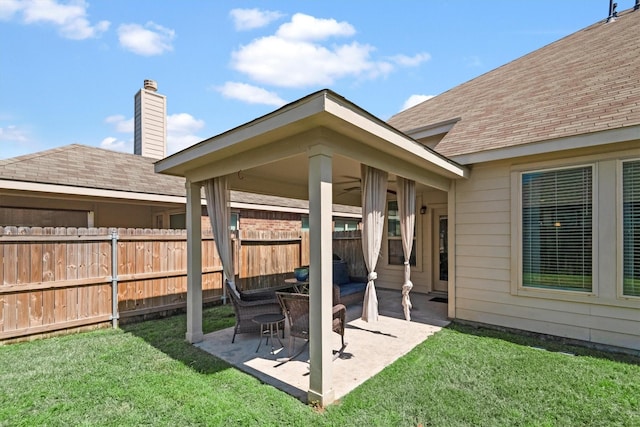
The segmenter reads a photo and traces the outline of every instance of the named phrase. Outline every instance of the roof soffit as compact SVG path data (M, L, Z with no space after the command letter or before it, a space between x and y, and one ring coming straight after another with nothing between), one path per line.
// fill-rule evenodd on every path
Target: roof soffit
M336 153L361 158L362 152L355 152L352 147L359 146L364 151L377 151L387 159L394 158L398 161L412 163L432 173L449 178L467 177L467 169L428 149L352 104L329 91L323 91L311 95L259 119L217 136L156 163L156 172L185 176L195 182L248 169L305 153L311 145L320 144L331 146Z

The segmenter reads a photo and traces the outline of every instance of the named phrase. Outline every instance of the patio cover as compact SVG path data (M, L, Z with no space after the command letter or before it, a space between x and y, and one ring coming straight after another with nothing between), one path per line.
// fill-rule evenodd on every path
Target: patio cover
M334 400L332 384L331 314L332 300L332 203L357 206L361 205L361 193L350 190L354 182L345 183L362 164L387 172L389 179L398 176L415 181L417 186L449 191L452 180L468 176L467 169L423 146L330 90L324 89L304 97L273 112L181 151L156 163L155 172L186 177L187 208L188 256L187 328L186 339L192 343L202 341L202 314L200 193L204 181L218 177L227 177L228 189L309 200L310 256L310 366L309 401L325 406Z

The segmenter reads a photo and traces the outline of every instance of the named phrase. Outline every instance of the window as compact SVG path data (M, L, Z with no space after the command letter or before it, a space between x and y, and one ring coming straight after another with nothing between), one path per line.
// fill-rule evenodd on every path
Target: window
M169 219L170 224L169 225L170 229L186 229L186 214L184 213L180 213L178 214L170 214Z
M335 219L334 222L334 231L353 231L358 229L359 220L355 219Z
M230 230L233 231L238 231L239 229L239 213L233 212L231 212L230 217Z
M91 227L94 225L89 223L89 218L92 212L88 211L48 209L9 207L0 206L0 226L48 227Z
M301 230L305 231L309 231L309 216L307 215L302 215L301 218Z
M566 169L522 173L522 283L524 287L529 287L588 292L592 292L593 238L593 167L588 166Z
M623 222L623 295L628 296L640 296L640 160L623 162L623 206L622 210Z
M388 251L388 265L404 265L404 255L400 225L400 221L398 205L397 201L389 201L387 208L387 229ZM416 227L414 227L414 233L412 249L410 257L410 265L416 266Z

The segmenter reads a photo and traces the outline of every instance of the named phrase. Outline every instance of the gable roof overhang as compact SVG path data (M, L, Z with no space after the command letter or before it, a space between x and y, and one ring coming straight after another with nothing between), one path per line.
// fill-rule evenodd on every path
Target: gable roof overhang
M361 163L385 170L392 174L411 179L422 185L447 191L451 180L468 177L468 169L424 146L333 92L326 89L314 93L255 120L193 146L157 162L155 172L185 177L192 182L200 182L214 177L228 175L231 189L303 199L308 199L308 156L314 146L322 145L330 150L333 156L334 204L359 205L359 194L346 192L346 187L359 179ZM353 178L350 184L340 185L339 180Z
M560 152L560 151L594 147L636 141L640 141L640 125L633 125L604 131L582 134L519 145L467 154L452 156L452 159L464 165L468 165L485 162L502 160L520 157L550 153Z

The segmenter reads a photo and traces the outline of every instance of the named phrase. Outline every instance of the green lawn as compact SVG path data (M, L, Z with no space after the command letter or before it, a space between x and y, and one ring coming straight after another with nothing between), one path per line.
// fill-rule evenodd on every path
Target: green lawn
M640 425L640 359L585 350L494 331L455 325L438 333L337 403L322 411L316 410L220 361L184 342L185 315L128 325L119 330L104 330L0 347L0 425L21 426L47 425L180 426L198 425L217 426L287 426L325 425L330 426L456 426L460 425L489 426L539 425L544 426L633 426ZM205 311L205 332L233 325L233 315L230 307L216 307Z

